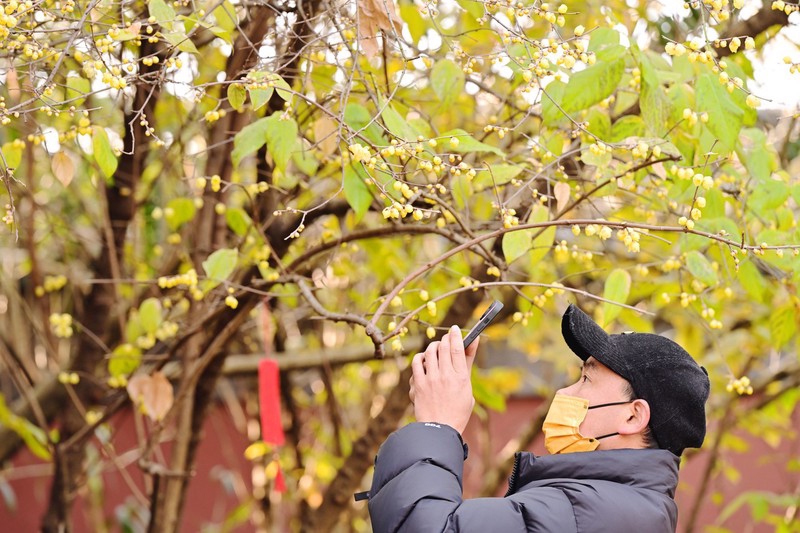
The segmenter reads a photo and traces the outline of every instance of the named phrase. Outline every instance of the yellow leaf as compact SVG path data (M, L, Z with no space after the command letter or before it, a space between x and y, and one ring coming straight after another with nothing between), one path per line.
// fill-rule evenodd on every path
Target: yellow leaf
M247 447L244 453L245 458L252 461L261 457L267 454L270 450L270 446L263 441L256 441Z
M60 151L54 155L51 162L51 168L55 176L66 188L72 180L74 176L74 170L75 172L74 164L69 156L64 151Z
M313 128L314 132L314 137L318 147L324 155L332 155L337 149L339 144L338 131L338 124L330 118L322 116L314 124Z
M557 204L557 211L561 212L570 200L570 186L565 182L558 182L554 187L553 191Z

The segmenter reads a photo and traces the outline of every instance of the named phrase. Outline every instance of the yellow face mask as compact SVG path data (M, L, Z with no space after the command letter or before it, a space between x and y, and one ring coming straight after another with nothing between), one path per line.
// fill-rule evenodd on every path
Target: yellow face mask
M556 394L543 424L543 429L545 436L545 446L549 453L553 454L592 451L599 447L599 440L619 434L613 433L593 438L586 437L581 434L579 428L584 420L589 409L632 403L625 401L602 404L590 407L588 400L582 398L560 394Z

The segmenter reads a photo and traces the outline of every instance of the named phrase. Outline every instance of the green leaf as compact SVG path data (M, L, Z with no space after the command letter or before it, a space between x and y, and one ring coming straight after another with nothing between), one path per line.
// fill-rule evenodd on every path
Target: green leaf
M266 135L268 117L264 117L242 128L234 137L234 147L231 155L234 166L238 166L242 159L246 156L256 151L265 145L267 140Z
M490 152L502 157L506 154L500 149L496 147L477 140L464 130L460 129L453 129L441 135L446 140L449 151L461 153ZM458 145L454 147L449 143L449 138L456 137L459 141Z
M588 131L595 135L599 138L605 140L609 138L611 130L611 120L607 111L602 111L598 109L591 109L585 119L589 122Z
M777 157L776 151L768 141L765 132L759 129L751 128L746 128L741 131L739 138L739 146L737 146L737 152L740 158L744 163L749 173L759 182L765 182L770 179L771 173L778 168Z
M168 30L172 30L172 25L176 18L176 14L173 8L163 0L149 0L148 4L150 15L154 17L159 24L159 25Z
M503 235L502 246L503 251L506 262L510 264L523 255L531 248L531 230L518 230L508 232Z
M394 108L391 104L386 103L381 112L384 123L391 134L400 139L408 141L416 141L417 133L409 123Z
M464 174L452 177L450 189L456 206L459 210L463 210L466 206L468 200L474 192L472 186L471 180Z
M104 128L96 125L93 129L92 141L93 147L93 156L97 164L104 176L108 180L112 178L118 166L118 160L112 149L108 136Z
M66 81L65 96L66 103L78 107L85 101L85 97L91 92L91 86L89 80L71 72Z
M620 36L619 32L611 28L603 27L602 26L592 31L589 42L588 51L597 53L607 48L617 46L620 44Z
M234 165L238 166L244 157L256 151L266 144L270 155L275 163L275 167L282 172L285 172L287 164L295 151L298 143L296 122L291 118L281 120L282 112L277 112L270 116L260 119L255 122L244 127L234 138L234 148L232 154Z
M503 252L507 263L511 263L532 249L529 265L534 266L545 255L549 252L552 246L556 227L552 226L544 229L536 228L506 232L503 236L502 245ZM549 218L549 213L546 207L539 205L535 205L530 214L527 223L539 223L546 222Z
M265 128L266 142L269 153L275 163L275 167L282 172L285 172L288 162L297 148L298 144L298 130L296 122L292 118L282 119L283 112L278 111L266 119Z
M302 149L298 146L297 150L292 153L292 161L297 169L304 174L308 176L314 176L319 166L320 162L309 147Z
M716 272L707 258L697 250L686 253L686 264L687 268L692 275L709 287L715 286L718 282L718 277Z
M622 312L622 307L612 302L623 304L627 303L631 287L631 276L627 270L620 269L616 269L611 272L606 280L603 298L608 301L603 303L603 321L605 325L609 324Z
M233 109L237 111L241 109L244 104L246 100L247 93L245 88L239 83L233 83L228 86L227 92L227 96L230 104Z
M252 80L257 82L263 86L263 88L248 88L253 108L253 110L257 110L269 101L272 96L273 91L277 91L278 96L286 102L291 102L293 96L291 88L288 84L279 74L271 72L259 71L257 72L251 72L248 77Z
M237 235L241 237L246 235L247 231L252 225L252 221L248 214L241 208L237 207L229 207L225 213L227 226Z
M41 459L46 460L51 460L51 455L48 446L48 440L46 432L26 419L17 415L8 409L4 395L0 393L0 426L4 426L15 432L25 443L29 450L35 455Z
M615 91L624 73L625 62L622 58L609 61L599 61L592 66L571 76L565 90L562 100L562 107L566 113L571 113L585 109L603 100Z
M642 75L642 87L639 99L642 117L645 124L652 134L661 137L666 133L669 119L670 100L653 63L654 58L647 54L640 54L639 59L639 65Z
M580 159L584 164L601 168L606 168L612 160L613 155L610 151L604 152L601 154L596 154L592 152L590 146L595 143L593 139L587 136L586 138L582 140L581 147L581 152Z
M139 308L139 318L142 327L146 333L155 334L162 321L162 311L160 302L158 298L151 297L143 301Z
M790 189L788 185L779 179L769 178L760 183L754 185L748 204L759 216L769 216L770 212L783 205L790 196Z
M552 81L542 92L541 102L542 108L542 118L544 126L553 127L566 120L564 112L559 108L562 104L567 85L561 81Z
M400 12L400 16L404 22L408 25L409 32L414 43L417 43L422 36L427 32L427 25L421 15L417 6L412 3L401 3L399 6Z
M721 191L715 187L705 192L706 204L705 208L703 208L703 219L709 218L710 219L724 217L725 213L725 200Z
M252 107L254 111L259 109L267 103L270 99L275 89L271 87L267 87L265 88L249 88L247 89L250 96Z
M473 17L477 19L481 18L484 14L484 5L482 2L474 0L457 0L458 4L468 13ZM418 10L415 5L414 9Z
M661 84L651 85L643 82L640 97L640 104L642 117L646 126L654 135L662 136L667 132L670 102Z
M25 419L21 419L20 426L15 430L23 440L30 451L36 456L41 459L48 461L52 459L51 453L47 444L48 440L45 431Z
M489 170L482 170L478 172L473 180L473 186L476 191L489 187L506 184L519 175L525 168L519 165L501 164L495 165L489 165Z
M759 302L763 302L767 292L767 285L762 275L752 261L744 261L740 263L737 276L741 286L743 287L750 297Z
M192 54L199 54L199 52L192 41L187 36L183 31L167 32L163 34L164 38L180 51Z
M386 140L383 140L380 127L372 120L372 116L368 110L362 105L355 103L349 103L345 109L344 118L345 123L355 132L362 133L368 139L377 144L384 144Z
M212 253L202 264L203 269L209 279L217 281L224 281L231 275L237 266L238 258L238 249L221 248Z
M557 229L555 225L541 229L531 230L534 236L531 246L531 250L528 256L528 261L529 267L532 272L534 268L552 249ZM532 209L531 213L528 218L528 223L542 223L550 220L550 213L548 207L536 204Z
M141 350L137 347L131 344L125 343L116 347L110 355L108 363L108 368L109 374L113 377L117 377L125 375L129 375L137 369L141 363Z
M451 60L446 59L437 62L433 67L431 71L430 83L435 93L444 107L449 106L455 101L464 89L465 81L465 75L462 69Z
M782 349L795 334L797 330L797 311L794 303L788 303L774 310L769 321L772 345L777 349Z
M196 213L196 207L192 199L181 197L170 200L167 204L166 209L167 215L165 217L169 228L174 231L193 219Z
M705 111L709 114L708 128L716 136L720 143L719 147L716 151L724 153L730 152L734 147L737 138L742 125L744 112L733 100L728 92L712 74L704 74L699 77L696 84L696 104L698 112Z
M275 89L279 97L286 102L291 102L293 98L293 94L291 88L284 78L276 73L268 73L267 78Z
M131 343L135 343L138 338L144 334L144 331L140 321L138 309L134 308L131 311L125 326L125 333L124 337L127 342Z
M344 170L343 182L343 186L345 198L353 210L356 216L356 222L360 221L368 210L373 200L372 196L367 185L358 170L351 165L347 165Z
M225 0L212 11L216 24L221 28L230 34L235 31L238 23L238 18L235 8L229 0Z
M4 161L8 166L8 168L15 169L20 165L23 153L23 149L20 145L15 145L11 142L7 142L2 145L2 152L4 159L0 158L0 168L5 168Z

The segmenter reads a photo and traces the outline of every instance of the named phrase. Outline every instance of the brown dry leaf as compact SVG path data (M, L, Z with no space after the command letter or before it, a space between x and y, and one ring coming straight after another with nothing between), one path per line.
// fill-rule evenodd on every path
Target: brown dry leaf
M338 126L336 122L327 117L320 117L313 125L314 136L317 142L318 148L326 155L331 155L335 153L338 147Z
M394 0L358 0L358 35L365 55L370 59L378 52L377 34L380 29L386 32L400 32L402 27L402 19L397 15Z
M156 372L150 376L138 374L130 378L126 388L129 395L134 404L141 407L142 411L153 421L158 421L162 419L173 405L174 399L172 386L162 372Z
M19 103L21 94L18 76L15 68L11 67L6 70L6 83L9 99L9 103L14 104L14 105Z
M553 190L554 194L557 204L557 211L561 212L567 204L569 202L571 193L570 186L565 182L560 182L555 185Z
M71 158L64 151L60 151L54 155L51 162L51 168L55 176L62 185L66 187L70 184L74 176L75 170L74 164Z
M136 406L142 403L142 399L145 394L145 390L150 381L150 377L142 374L137 374L130 378L127 383L126 389L132 401Z
M144 405L150 418L154 420L161 420L165 416L172 406L174 401L173 392L173 387L163 373L159 372L155 372L151 377L151 388L150 393L144 397Z

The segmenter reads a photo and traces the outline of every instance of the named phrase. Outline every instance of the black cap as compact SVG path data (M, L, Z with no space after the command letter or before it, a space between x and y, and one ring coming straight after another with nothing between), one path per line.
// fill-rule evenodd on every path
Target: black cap
M668 450L679 457L686 447L698 448L702 445L706 430L705 403L709 395L710 386L707 371L697 363L683 348L673 341L660 335L643 333L608 334L585 313L571 303L562 318L562 335L573 352L584 361L592 357L628 381L633 389L636 397L647 401L651 410L650 429L660 448Z

